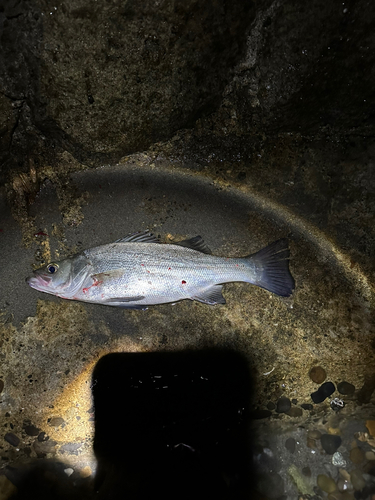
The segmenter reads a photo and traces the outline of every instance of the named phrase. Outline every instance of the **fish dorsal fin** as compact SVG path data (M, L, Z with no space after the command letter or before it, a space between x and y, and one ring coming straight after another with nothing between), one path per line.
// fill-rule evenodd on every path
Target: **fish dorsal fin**
M130 234L125 237L118 240L117 239L115 243L131 242L144 243L160 243L160 241L156 236L149 232L149 230L146 230L146 231L134 233Z
M175 243L173 244L193 249L194 250L199 251L206 254L210 254L212 253L210 249L206 244L202 238L202 237L198 235L198 236Z

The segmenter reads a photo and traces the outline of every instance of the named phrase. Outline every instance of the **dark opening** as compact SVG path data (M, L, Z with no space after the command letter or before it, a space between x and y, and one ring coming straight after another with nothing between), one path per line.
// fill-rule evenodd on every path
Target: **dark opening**
M251 394L251 387L248 366L244 358L237 353L225 351L209 350L197 352L159 353L122 353L105 355L98 363L93 374L93 391L95 411L95 431L94 448L98 461L98 467L95 488L101 498L127 498L148 499L157 493L162 494L163 498L186 499L214 498L218 499L241 498L247 496L250 476L248 410Z

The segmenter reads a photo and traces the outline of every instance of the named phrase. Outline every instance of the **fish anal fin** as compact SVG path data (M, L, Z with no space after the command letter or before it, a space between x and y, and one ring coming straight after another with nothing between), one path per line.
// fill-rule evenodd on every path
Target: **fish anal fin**
M199 235L192 238L183 240L179 242L174 243L174 244L192 249L206 254L210 254L212 253L210 249L204 241L201 236L200 237Z
M202 291L198 294L190 298L193 298L191 299L211 305L220 304L225 304L226 301L222 294L222 285L214 285Z

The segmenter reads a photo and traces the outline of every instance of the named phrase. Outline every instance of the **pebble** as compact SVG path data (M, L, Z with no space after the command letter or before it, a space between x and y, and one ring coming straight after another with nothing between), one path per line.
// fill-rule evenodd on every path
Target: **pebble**
M354 464L358 464L362 463L365 457L365 456L363 452L360 448L356 447L354 447L350 452L350 459Z
M303 408L305 410L311 410L313 409L313 405L308 403L309 404L303 403L305 404L301 404L301 408Z
M13 446L16 447L19 445L20 441L20 439L13 433L9 432L7 433L6 433L4 437L5 441L6 441Z
M321 384L326 378L326 371L320 366L316 366L310 369L309 375L312 381L318 384Z
M43 442L39 442L37 439L33 444L33 448L36 453L38 456L43 458L46 454L55 452L55 448L57 444L57 442L52 440L50 440Z
M37 438L39 442L43 442L48 440L49 438L49 437L43 430L38 436L38 438Z
M370 402L373 393L375 389L375 373L372 373L365 376L365 380L363 385L357 394L357 399L360 405L365 404L366 404Z
M307 467L303 467L302 470L303 475L307 477L311 477L311 471L310 467L306 466Z
M24 428L26 434L30 436L38 436L40 431L40 429L39 429L33 425L26 425Z
M375 453L372 451L367 451L365 454L365 456L366 460L370 461L374 461L375 459Z
M335 412L339 411L344 408L345 404L343 400L339 398L335 398L330 401L330 406Z
M275 410L276 406L273 402L271 402L271 401L267 403L267 409L273 411L271 410Z
M0 393L3 391L4 387L4 381L0 379Z
M61 417L54 417L50 419L48 423L49 423L50 426L57 427L62 426L65 422L63 418Z
M370 435L374 437L375 437L375 420L367 420L366 422L366 426L368 430Z
M80 471L80 475L82 478L86 478L92 475L92 471L90 467L90 466L86 466Z
M322 402L328 397L335 391L335 387L333 383L331 382L327 382L323 384L322 384L317 391L311 394L311 399L312 397L313 402L317 404Z
M303 413L301 408L296 407L292 407L287 413L288 416L293 417L298 417L302 416Z
M341 477L341 478L338 479L337 484L338 489L342 492L353 489L352 488L352 486L351 482Z
M353 487L356 491L360 491L365 487L366 483L366 482L360 470L356 469L350 473L351 482L353 486Z
M337 389L340 394L345 395L352 395L355 391L355 386L345 381L343 381L337 384Z
M284 494L284 482L282 478L279 474L274 472L259 474L257 484L257 491L266 497L272 499L276 499L280 497Z
M16 498L17 488L13 484L5 475L1 475L0 478L0 496L1 500L6 500L12 498Z
M336 484L334 480L330 477L323 474L319 474L317 477L317 484L321 490L327 493L332 493L337 490L336 489Z
M74 470L71 468L66 468L68 469L64 469L64 473L69 477L73 474Z
M333 455L337 450L341 444L342 440L339 436L327 434L323 434L320 439L322 447L327 454Z
M355 498L353 494L349 492L343 492L342 496L342 500L355 500Z
M288 412L291 408L291 402L288 397L283 396L278 399L276 406L276 412L279 413L284 413Z
M340 452L335 452L332 456L332 464L335 466L340 467L344 467L347 465L346 461L343 456Z
M331 493L327 496L327 500L342 500L343 497L341 492L337 491Z
M269 410L263 409L257 409L253 411L252 411L250 416L251 416L252 419L262 419L270 417L272 414L273 413Z
M285 445L286 449L291 453L295 453L296 443L295 439L290 437L286 440Z
M320 431L318 430L309 430L307 434L308 437L314 439L320 439L322 435Z

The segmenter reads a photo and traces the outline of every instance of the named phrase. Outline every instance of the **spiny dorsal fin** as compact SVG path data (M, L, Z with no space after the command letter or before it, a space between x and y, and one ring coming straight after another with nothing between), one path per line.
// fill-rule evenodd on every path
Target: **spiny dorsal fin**
M206 244L202 238L202 237L198 235L198 236L175 243L173 244L193 249L194 250L199 251L206 254L210 254L212 253L210 249Z
M147 230L146 231L134 233L130 234L125 237L115 241L115 243L129 242L133 242L142 243L140 242L149 243L160 243L160 240L155 236Z

